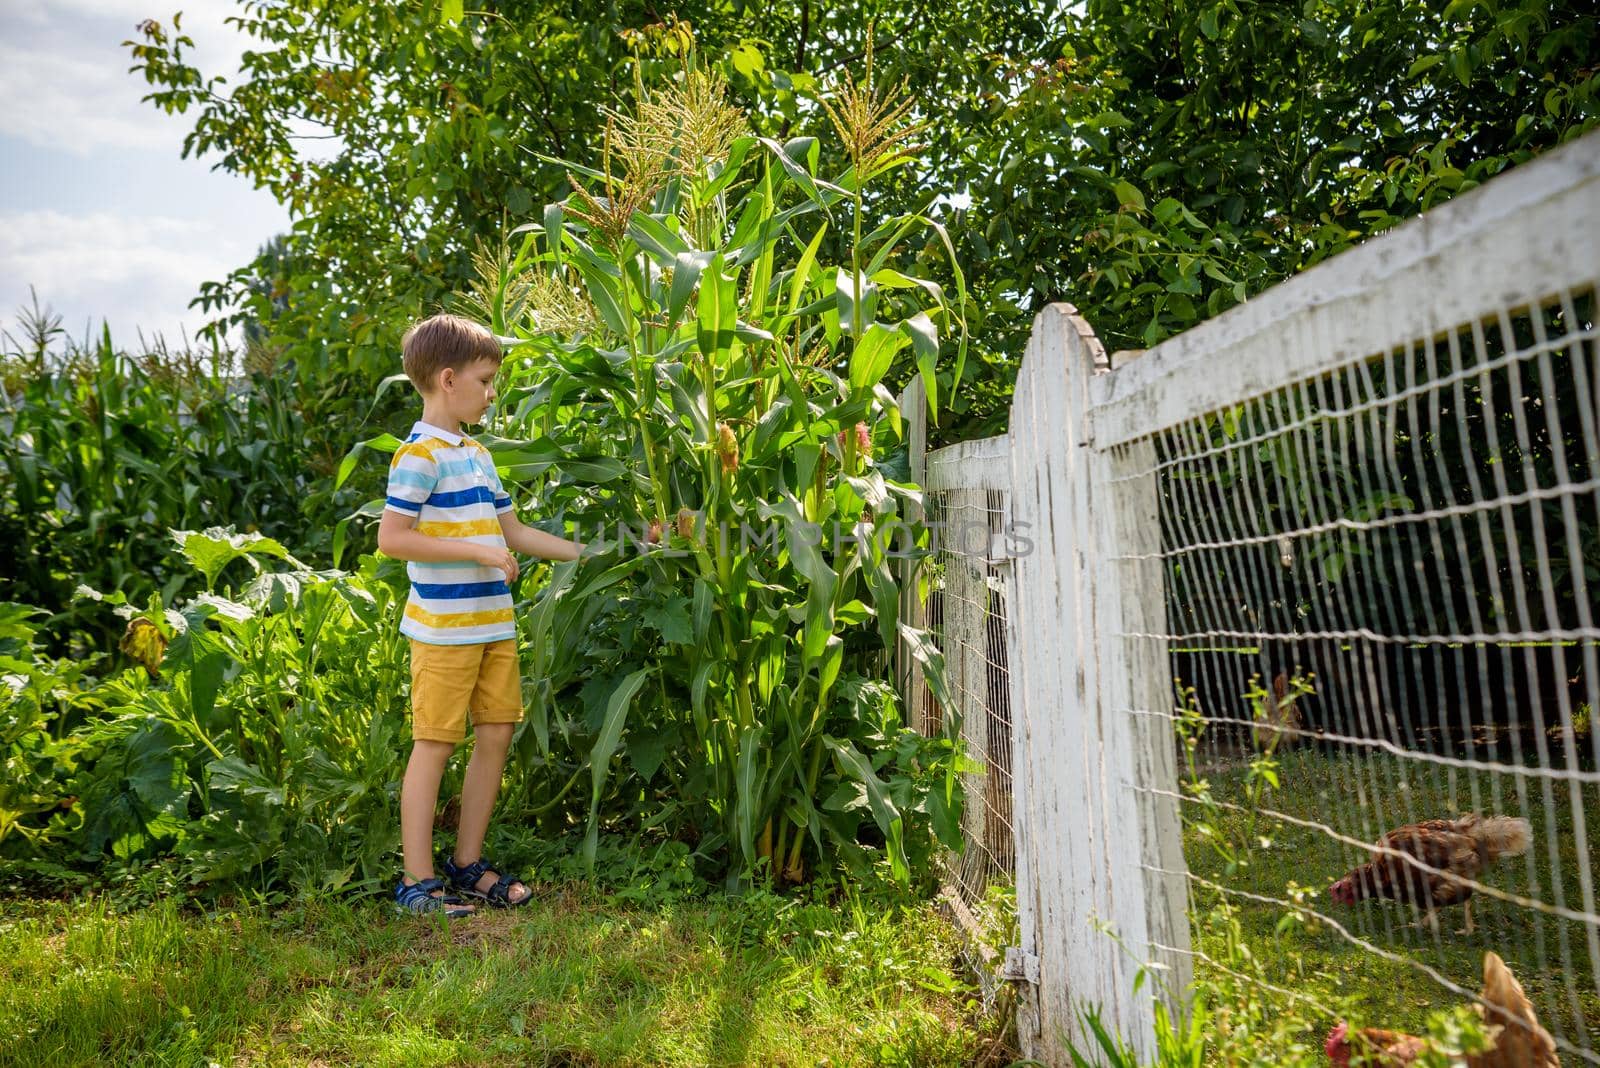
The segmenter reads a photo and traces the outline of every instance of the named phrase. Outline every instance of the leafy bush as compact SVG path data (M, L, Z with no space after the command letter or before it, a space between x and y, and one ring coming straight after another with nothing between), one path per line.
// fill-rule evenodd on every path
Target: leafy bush
M358 574L309 571L269 538L216 531L176 533L184 555L199 571L207 590L177 608L163 608L154 594L144 612L133 613L119 593L103 597L131 618L122 647L142 664L110 675L89 691L95 705L54 741L42 739L51 717L38 695L44 691L81 706L89 699L74 692L80 668L59 667L50 675L34 660L28 682L13 685L0 716L18 774L7 808L24 813L57 806L60 793L71 797L70 813L21 825L25 845L0 851L51 866L66 858L101 870L115 882L157 862L188 883L271 890L287 883L304 892L375 886L391 877L398 833L396 800L405 730L406 648L391 622L404 588L397 568L368 557ZM259 572L238 588L221 580L242 559ZM259 557L286 559L288 570L261 570Z
M99 705L93 692L92 661L50 659L39 648L36 639L40 629L38 609L12 603L0 603L0 856L18 845L38 853L70 833L76 801L67 788L79 760L81 743L69 730Z

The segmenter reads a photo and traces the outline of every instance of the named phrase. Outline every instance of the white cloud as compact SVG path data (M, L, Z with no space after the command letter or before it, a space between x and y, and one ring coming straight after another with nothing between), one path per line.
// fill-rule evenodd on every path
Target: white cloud
M41 5L18 6L15 19L9 9L13 32L0 42L0 98L9 102L0 112L0 132L40 146L64 149L84 156L100 147L176 149L189 125L183 115L169 116L140 99L153 88L140 75L128 72L133 60L121 42L138 37L136 26L152 13L170 29L170 16L145 0L58 0L46 9ZM220 73L231 80L251 39L224 21L241 8L224 0L185 5L181 30L196 42L185 58L208 76Z
M219 280L253 256L256 235L228 234L216 221L162 216L127 217L109 213L71 215L51 210L0 213L0 277L6 284L0 295L0 324L14 332L14 310L28 300L27 285L36 287L40 303L53 305L72 337L81 337L86 323L108 321L119 344L132 345L136 328L149 336L160 332L175 342L184 328L191 337L206 317L186 307L204 280Z
M15 310L29 301L29 285L58 312L74 338L108 320L119 344L134 346L138 330L176 340L182 328L193 334L207 316L188 307L203 281L218 280L251 260L259 244L289 225L282 207L243 180L207 169L214 159L180 160L182 137L193 126L194 112L169 116L139 99L153 89L136 73L124 41L138 37L138 24L152 16L170 31L173 11L183 10L181 30L196 42L185 58L207 74L235 78L242 52L255 43L225 20L246 10L233 0L52 0L44 4L0 0L8 30L0 45L0 190L0 326L15 332Z

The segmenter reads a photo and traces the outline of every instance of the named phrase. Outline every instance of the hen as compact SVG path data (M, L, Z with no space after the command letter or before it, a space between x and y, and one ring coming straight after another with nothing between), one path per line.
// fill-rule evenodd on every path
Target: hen
M1463 1059L1467 1068L1561 1068L1553 1038L1541 1025L1519 982L1496 953L1485 953L1482 1004L1474 1007L1489 1027L1492 1047L1484 1053L1467 1054ZM1342 1020L1330 1033L1324 1045L1330 1063L1338 1068L1349 1068L1353 1054L1363 1055L1362 1063L1373 1068L1410 1068L1429 1048L1428 1040L1402 1033L1369 1028L1352 1032Z
M1528 850L1532 831L1526 818L1466 815L1454 820L1430 820L1392 830L1380 839L1372 861L1356 868L1328 888L1333 901L1350 906L1366 898L1381 897L1415 905L1425 910L1423 922L1433 924L1438 907L1465 904L1465 934L1474 930L1471 908L1472 887L1461 880L1475 880L1486 865L1502 857L1520 855ZM1437 871L1430 871L1411 863L1410 858Z

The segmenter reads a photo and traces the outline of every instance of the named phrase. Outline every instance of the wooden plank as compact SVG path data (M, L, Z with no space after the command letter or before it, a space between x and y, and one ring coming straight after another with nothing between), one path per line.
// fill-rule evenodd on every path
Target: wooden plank
M1161 996L1170 1010L1180 1009L1192 976L1186 878L1186 862L1182 852L1181 815L1175 795L1178 788L1176 741L1168 719L1136 713L1173 706L1172 669L1166 640L1122 638L1122 634L1167 634L1165 575L1161 559L1160 499L1153 443L1143 441L1111 450L1094 450L1091 462L1094 520L1098 528L1096 623L1103 665L1100 710L1108 754L1107 794L1115 826L1135 829L1117 859L1120 882L1138 892L1117 894L1119 929L1130 934L1124 942L1137 958L1158 965L1157 983L1145 984L1131 1012L1148 1034L1156 996ZM1135 786L1162 792L1135 792Z
M927 406L926 395L920 377L914 377L900 396L899 401L906 430L909 458L908 467L911 481L921 486L925 468ZM903 714L908 727L928 733L927 713L928 692L920 667L902 642L897 643L896 672L899 692L904 702ZM897 574L900 585L900 619L907 627L924 630L928 624L926 607L918 593L918 561L903 558L897 562ZM925 510L913 501L903 505L908 523L922 521Z
M1077 1010L1090 1004L1146 1058L1154 1056L1153 995L1132 989L1139 960L1168 965L1168 988L1181 994L1186 967L1181 954L1152 953L1152 941L1184 949L1188 946L1184 880L1149 872L1150 866L1182 870L1178 814L1142 803L1132 783L1171 789L1176 775L1171 735L1128 709L1166 706L1166 648L1131 644L1118 636L1134 626L1164 627L1164 594L1159 564L1125 573L1121 541L1139 547L1160 542L1153 481L1112 482L1129 463L1148 462L1148 454L1112 456L1087 444L1091 382L1108 371L1108 360L1085 323L1066 306L1051 306L1036 320L1034 338L1019 374L1012 415L1013 519L1034 545L1014 558L1016 657L1012 664L1019 922L1024 944L1040 960L1036 1007L1019 1009L1019 1036L1025 1053L1048 1064L1070 1064L1064 1038L1084 1041ZM1121 946L1097 926L1112 926Z
M1011 552L1002 573L1007 609L1005 632L1008 660L1007 682L1011 717L1010 759L1011 779L1011 823L1014 849L1013 870L1014 897L1018 914L1018 950L1025 960L1038 961L1037 914L1037 870L1031 855L1034 839L1031 823L1030 769L1024 753L1030 741L1026 728L1029 654L1038 647L1022 630L1021 588L1017 578L1017 552ZM1037 982L1019 982L1016 1001L1016 1032L1024 1056L1034 1055L1040 1036ZM1012 491L1007 493L1007 542L1014 542L1016 550L1033 547L1029 532L1038 530L1037 500L1031 512L1032 521L1019 524L1018 502ZM1035 333L1028 350L1047 343L1036 318ZM1015 444L1012 435L1008 433L1008 445ZM1016 459L1012 459L1015 486Z
M950 689L960 710L962 739L970 756L986 768L989 762L984 736L986 675L984 658L986 589L983 578L987 525L982 538L949 538L948 531L942 532L946 551L940 555L944 575L943 622L943 645ZM983 870L984 780L982 771L965 773L961 782L965 801L962 817L963 837L969 848L960 863L961 883L967 890ZM946 490L946 520L958 529L971 528L975 518L982 520L986 491L963 488Z
M1041 899L1040 888L1046 870L1054 870L1041 854L1035 816L1033 750L1038 741L1032 721L1032 699L1043 697L1056 683L1046 664L1037 659L1040 652L1038 606L1028 582L1037 582L1043 572L1022 553L1010 568L1009 627L1014 654L1010 674L1013 715L1013 826L1018 845L1015 877L1019 948L1026 957L1038 959ZM1041 535L1044 509L1036 469L1036 442L1032 427L1039 388L1034 383L1041 362L1060 358L1052 343L1059 332L1057 311L1049 307L1036 318L1014 390L1009 433L1013 466L1012 517L1018 536L1028 539L1031 547ZM1018 992L1017 1031L1019 1048L1026 1058L1039 1057L1042 1035L1039 984L1023 983Z
M992 490L1010 492L1010 443L1006 434L945 447L928 454L926 458L926 487L931 490L959 489Z
M1078 1034L1073 998L1108 1005L1102 971L1092 963L1097 936L1088 922L1105 889L1091 782L1099 747L1084 728L1083 686L1092 683L1093 661L1080 644L1092 639L1084 585L1076 580L1074 517L1082 514L1086 483L1077 469L1082 457L1073 416L1084 411L1083 376L1069 376L1068 366L1084 357L1069 307L1051 305L1037 317L1015 390L1010 431L1013 455L1012 509L1019 531L1034 544L1014 560L1020 692L1014 702L1015 776L1021 787L1014 819L1019 844L1018 901L1022 948L1037 955L1040 975L1030 1030L1019 1035L1025 1053L1051 1063L1065 1062L1062 1036Z
M1289 280L1160 345L1094 387L1093 440L1101 449L1133 440L1359 360L1476 321L1488 310L1514 309L1564 290L1588 288L1600 278L1600 132L1594 132L1502 175L1480 187ZM1290 335L1318 339L1315 347L1285 345Z

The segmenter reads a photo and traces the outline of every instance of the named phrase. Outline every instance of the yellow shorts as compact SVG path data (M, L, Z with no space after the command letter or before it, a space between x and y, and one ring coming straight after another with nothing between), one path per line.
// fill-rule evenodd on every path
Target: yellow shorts
M513 638L485 644L437 645L411 640L413 739L455 743L464 740L468 712L474 725L518 722L523 719L518 652Z

